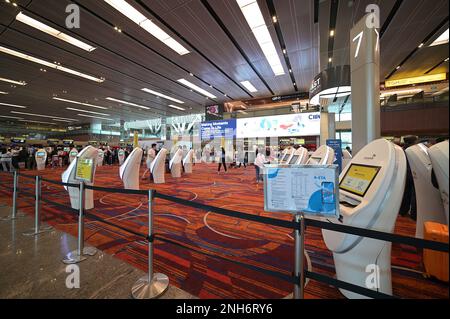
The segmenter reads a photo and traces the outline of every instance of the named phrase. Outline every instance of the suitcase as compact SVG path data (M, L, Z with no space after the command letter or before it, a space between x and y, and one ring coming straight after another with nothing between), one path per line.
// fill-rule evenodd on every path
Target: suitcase
M425 248L423 251L423 260L425 268L425 273L427 276L431 276L443 281L448 282L449 280L449 257L448 253L444 252L430 250ZM448 226L443 224L432 222L424 222L424 239L449 243L449 235Z

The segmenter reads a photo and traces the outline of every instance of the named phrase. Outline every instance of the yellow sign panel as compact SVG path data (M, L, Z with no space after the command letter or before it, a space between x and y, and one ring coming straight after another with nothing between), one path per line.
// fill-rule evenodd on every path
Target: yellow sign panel
M368 166L352 164L345 175L340 184L340 189L345 190L360 196L364 196L369 187L380 169L380 167Z
M446 80L446 73L441 73L437 74L427 75L421 76L408 78L393 80L389 80L385 81L385 87L392 87L408 85L422 83L439 81Z
M133 141L133 148L135 148L139 146L138 141L138 132L136 131L134 132Z
M92 182L93 176L94 163L93 159L89 158L78 158L76 166L76 174L75 179L80 180L87 182Z

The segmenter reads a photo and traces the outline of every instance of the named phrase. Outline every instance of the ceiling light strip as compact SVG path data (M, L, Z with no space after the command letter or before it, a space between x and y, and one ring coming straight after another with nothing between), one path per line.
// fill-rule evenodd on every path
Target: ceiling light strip
M145 106L137 104L134 103L121 100L110 97L107 97L106 100L112 101L128 105L133 106L134 106L144 109L150 109L150 107Z
M19 108L23 108L21 109L26 108L28 107L20 105L6 103L0 102L0 105L12 107Z
M257 90L250 81L244 81L240 82L246 89L253 93L256 92L257 92Z
M0 77L0 81L6 82L19 85L24 86L27 84L25 81L18 81L5 78Z
M100 117L88 115L86 114L76 114L79 116L93 118L105 120L112 121L116 121L113 119Z
M182 84L198 92L203 95L213 99L217 98L217 97L205 90L194 84L190 82L185 79L178 79L177 81Z
M66 109L69 110L73 111L82 112L93 114L106 116L110 116L110 114L103 113L91 111L80 109L67 107Z
M56 125L56 123L46 122L42 121L28 120L24 119L21 119L17 121L23 122L36 123L41 124Z
M79 120L69 118L53 116L40 114L30 113L16 111L12 111L9 113L24 115L39 117L49 118L54 119L61 119L74 121L78 121Z
M100 106L87 103L80 102L72 100L65 99L56 97L53 97L52 99L60 101L69 103L82 105L91 107L101 109L109 109L106 107Z
M140 89L146 92L160 97L163 98L173 101L177 103L184 104L184 102L180 100L174 98L161 93L155 91L147 88Z
M171 105L167 105L170 107L181 111L185 111L185 109L181 107L170 104Z
M4 118L17 119L22 119L24 118L13 116L6 116L0 115L0 118Z

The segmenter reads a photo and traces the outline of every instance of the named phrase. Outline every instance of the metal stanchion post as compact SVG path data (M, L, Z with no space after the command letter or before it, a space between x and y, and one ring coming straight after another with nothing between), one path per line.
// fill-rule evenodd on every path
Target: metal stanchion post
M295 215L295 222L300 223L300 230L298 229L295 230L295 263L294 267L295 267L294 275L299 278L299 282L294 285L294 299L304 299L304 287L305 283L304 272L304 236L305 230L304 215L303 213L299 213Z
M153 200L154 192L153 190L149 190L148 197L148 211L149 219L148 224L149 228L148 233L148 274L142 277L133 285L132 290L132 294L133 298L138 299L149 299L156 298L160 296L168 289L169 283L169 278L165 274L157 273L153 273L153 240L154 236L153 227L153 219L152 204Z
M85 256L93 256L97 253L97 249L94 247L89 247L91 246L85 247L84 244L84 217L85 195L85 188L84 182L80 182L79 189L79 203L78 230L77 249L68 253L63 260L63 263L70 264L74 264L80 262L88 258Z
M46 232L53 230L53 227L49 226L41 226L40 223L40 211L41 189L41 178L40 176L36 176L35 181L35 222L34 229L31 230L27 232L24 232L23 235L28 236L33 236Z
M17 210L17 206L18 186L18 173L19 172L15 171L13 173L13 201L12 206L13 204L11 215L8 216L0 219L0 220L7 221L16 219L24 216L24 214L18 213Z

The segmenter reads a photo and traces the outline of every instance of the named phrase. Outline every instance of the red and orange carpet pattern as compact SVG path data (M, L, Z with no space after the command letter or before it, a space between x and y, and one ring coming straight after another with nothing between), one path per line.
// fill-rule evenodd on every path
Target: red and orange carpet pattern
M196 249L211 252L235 260L291 275L293 268L293 237L288 229L223 216L159 199L154 201L155 217L155 231L165 237ZM223 260L219 260L170 244L157 241L155 245L155 271L167 274L172 284L200 298L283 298L292 292L292 284ZM154 189L162 193L215 206L243 212L287 220L291 220L291 215L263 212L263 185L255 183L255 172L253 167L233 169L217 174L217 165L197 164L194 168L194 173L175 179L166 173L166 183L157 185L150 183L148 177L141 181L141 189ZM448 284L423 277L422 252L411 246L394 244L392 256L393 291L396 296L404 298L449 298ZM103 223L86 219L85 240L90 244L145 271L147 270L147 245L144 239ZM106 193L95 191L95 208L89 212L108 221L147 234L148 210L147 196ZM326 248L319 229L308 228L306 234L306 251L312 270L330 276L335 276L332 254ZM61 230L77 236L76 217L66 209L42 203L42 220ZM104 166L96 169L95 186L122 188L117 166ZM305 298L344 298L336 288L312 280L306 285ZM21 177L19 181L19 209L29 214L34 214L34 199L26 196L23 192L34 193L34 180ZM63 187L43 182L42 193L43 198L70 206L68 195ZM0 201L11 205L12 176L0 172ZM405 217L398 217L395 233L413 236L415 231L415 222ZM47 169L38 173L46 178L60 181L62 169ZM24 174L34 175L38 172L23 170Z

